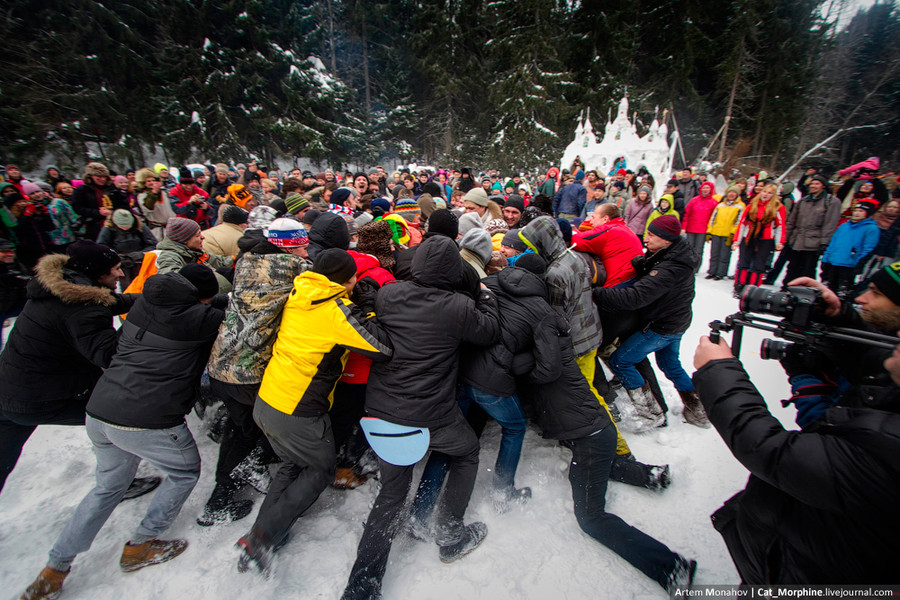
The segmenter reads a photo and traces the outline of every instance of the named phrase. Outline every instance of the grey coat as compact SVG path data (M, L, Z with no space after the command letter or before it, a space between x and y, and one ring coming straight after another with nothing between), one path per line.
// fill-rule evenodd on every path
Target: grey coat
M822 250L827 246L838 225L841 214L841 204L839 200L824 191L818 198L809 194L803 197L793 207L788 218L786 229L787 241L793 250L803 251Z

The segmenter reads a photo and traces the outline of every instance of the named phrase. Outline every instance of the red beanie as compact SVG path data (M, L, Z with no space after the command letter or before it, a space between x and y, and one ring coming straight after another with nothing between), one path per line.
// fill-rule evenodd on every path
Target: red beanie
M682 229L679 221L674 215L663 215L653 220L648 227L648 231L661 238L668 241L673 242L680 238Z

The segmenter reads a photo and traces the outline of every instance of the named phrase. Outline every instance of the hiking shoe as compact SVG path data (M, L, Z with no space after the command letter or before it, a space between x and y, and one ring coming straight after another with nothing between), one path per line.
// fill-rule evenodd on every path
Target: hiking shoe
M253 504L252 500L236 500L234 496L236 489L217 484L201 515L197 520L198 525L205 527L239 520L247 516L252 510Z
M480 522L476 522L465 526L463 536L457 543L440 547L439 554L441 562L446 563L450 563L463 557L471 552L479 546L483 541L487 534L487 528L486 524Z
M497 489L492 493L494 509L499 514L505 514L514 504L522 505L526 504L532 497L532 491L530 487L516 488L511 487L503 489Z
M434 534L432 530L419 518L411 515L406 524L405 530L408 536L413 539L420 542L425 542L433 540Z
M268 465L265 464L262 448L257 447L232 470L228 477L238 485L248 485L263 494L266 494L271 483L272 478Z
M676 565L667 578L665 588L669 594L670 598L674 599L679 595L678 591L690 590L692 586L697 567L697 561L678 555Z
M252 564L262 575L267 575L271 566L272 549L261 541L252 531L237 541L236 546L240 552L237 568L239 573L246 573Z
M163 540L153 539L139 545L132 545L128 543L124 546L122 555L120 559L120 567L123 572L133 572L147 566L163 563L176 557L186 550L189 542L180 539L167 541Z
M367 481L367 477L361 477L357 475L353 467L341 467L336 469L334 480L331 484L333 488L345 490L351 489L355 489L363 485Z
M69 571L59 571L46 566L34 581L21 596L19 600L51 600L56 598L61 594L63 582L69 573Z
M122 499L123 500L134 499L155 490L161 484L161 478L156 476L152 477L140 478L134 478Z

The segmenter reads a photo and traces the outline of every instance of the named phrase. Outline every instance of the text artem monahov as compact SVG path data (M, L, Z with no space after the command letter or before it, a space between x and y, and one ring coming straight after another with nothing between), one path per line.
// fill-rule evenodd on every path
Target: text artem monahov
M740 588L736 586L726 585L700 585L690 589L680 588L675 590L674 598L741 598L764 599L795 598L865 598L888 597L899 591L896 586L864 587L851 586L847 587L833 586L768 586Z

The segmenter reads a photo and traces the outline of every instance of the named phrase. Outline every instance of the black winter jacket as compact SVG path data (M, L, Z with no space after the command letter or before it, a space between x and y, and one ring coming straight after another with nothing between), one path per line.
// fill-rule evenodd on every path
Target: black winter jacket
M108 246L120 254L126 254L138 252L147 252L155 248L158 241L148 227L137 221L130 229L124 230L116 226L103 226L96 242Z
M533 406L536 419L544 437L549 439L570 440L582 438L600 431L611 423L608 413L601 407L591 390L574 357L572 341L568 333L568 326L563 315L559 312L554 327L558 336L553 349L542 356L534 355L535 366L526 365L528 375L519 378L519 392L523 400ZM538 365L537 361L543 361L544 365Z
M497 341L500 329L496 297L483 289L476 301L453 290L463 276L463 262L456 244L445 236L436 236L423 242L418 249L412 266L413 280L387 283L378 293L376 301L376 314L382 327L388 332L394 352L390 362L374 362L368 382L366 408L370 415L403 425L434 427L444 426L454 421L459 411L455 383L458 377L460 344L467 342L479 345L490 345Z
M594 288L593 297L601 313L625 310L639 311L641 329L648 327L658 334L671 334L684 332L690 325L692 318L691 306L695 293L694 267L698 261L696 255L684 239L679 237L672 245L657 252L634 259L633 263L637 271L637 280L631 288Z
M712 517L714 527L722 534L744 584L896 584L897 539L900 534L900 516L895 505L900 493L900 414L896 413L897 402L880 402L882 406L894 405L894 411L840 406L828 409L823 417L802 431L786 431L770 411L736 358L711 361L694 374L693 380L710 420L735 456L752 473L745 490L730 499ZM900 390L896 386L883 392L896 400Z
M95 387L86 410L94 418L115 425L153 429L170 428L181 424L199 395L201 374L207 362L220 325L225 315L224 311L199 302L197 289L183 276L177 273L154 275L147 279L140 299L136 302L122 328L117 352Z
M127 202L117 205L113 203L112 192L114 188L110 187L99 188L87 183L75 188L71 198L72 207L81 219L86 231L85 238L93 241L97 239L105 220L99 209L108 202L110 210L121 209L130 210Z
M496 295L500 325L500 341L489 347L466 347L462 353L460 372L462 381L481 391L498 396L513 396L516 391L516 383L512 368L514 356L523 352L534 353L534 370L531 378L536 382L544 383L555 380L560 374L551 357L558 354L557 314L548 303L546 286L541 278L525 269L510 267L482 280Z
M37 266L35 278L27 284L28 300L13 329L0 357L0 407L7 411L26 414L63 408L74 398L86 398L109 363L116 349L116 333L113 327L113 316L128 312L138 295L115 295L111 290L96 285L83 275L65 268L68 256L53 254L43 258Z

